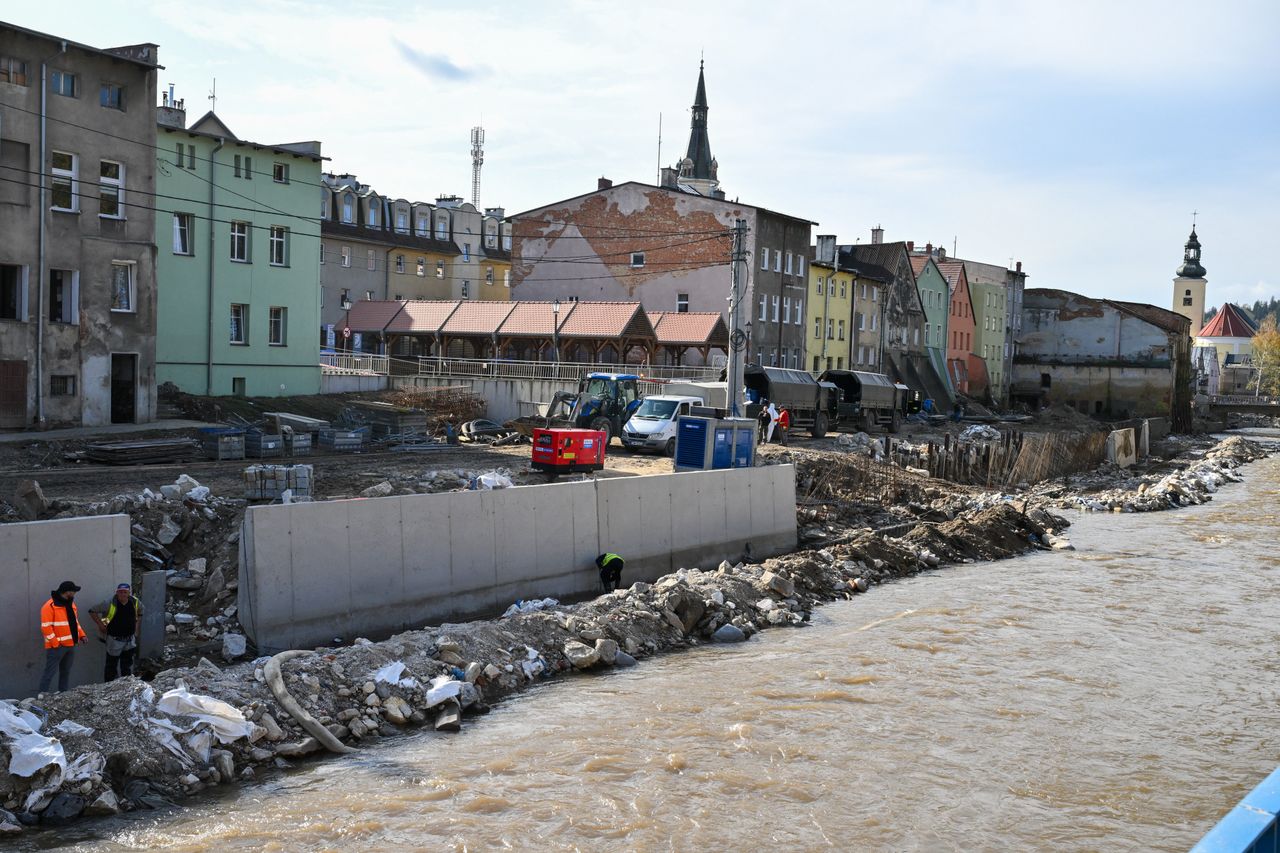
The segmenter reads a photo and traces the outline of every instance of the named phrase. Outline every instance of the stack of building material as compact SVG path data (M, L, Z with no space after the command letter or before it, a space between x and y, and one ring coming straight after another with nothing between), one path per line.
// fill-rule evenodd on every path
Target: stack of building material
M311 455L313 445L312 434L308 432L287 432L283 433L285 452L285 456Z
M245 445L244 430L237 428L210 428L200 428L201 439L206 458L214 460L236 460L245 458Z
M243 471L243 479L245 498L252 500L276 500L287 490L291 491L294 497L310 497L312 493L313 470L311 465L251 465Z
M338 452L348 452L360 450L364 442L364 430L344 430L328 429L319 431L319 446L323 449Z
M366 423L371 427L373 437L377 439L386 437L426 433L428 425L427 413L421 409L398 406L389 403L373 401L354 401L348 404L356 421Z
M245 454L251 458L273 458L282 456L284 451L284 442L281 435L268 434L255 429L247 432L245 436Z
M272 432L283 433L285 427L291 428L295 434L300 433L313 435L324 429L329 429L331 426L330 421L283 412L268 412L263 415L276 427Z
M186 461L192 458L198 449L198 445L187 437L178 439L159 439L89 444L85 450L85 458L94 462L117 465L128 465L151 464Z

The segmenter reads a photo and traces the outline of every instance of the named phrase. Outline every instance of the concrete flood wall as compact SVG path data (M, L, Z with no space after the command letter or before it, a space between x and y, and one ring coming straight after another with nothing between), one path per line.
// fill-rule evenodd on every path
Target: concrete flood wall
M499 612L518 598L582 596L599 590L594 558L606 549L622 554L627 561L623 584L653 579L682 567L714 568L721 559L762 558L793 550L797 542L793 466L768 466L759 468L672 474L520 487L496 491L419 495L250 508L242 529L238 602L240 621L263 654L329 643L333 637L386 636L401 630Z
M71 681L73 686L102 681L106 647L99 642L89 611L93 605L110 597L119 582L130 582L130 516L120 514L0 525L0 575L6 591L7 616L0 623L0 695L7 698L23 698L35 694L43 668L45 654L39 609L62 580L71 580L83 588L75 601L88 640L76 650Z

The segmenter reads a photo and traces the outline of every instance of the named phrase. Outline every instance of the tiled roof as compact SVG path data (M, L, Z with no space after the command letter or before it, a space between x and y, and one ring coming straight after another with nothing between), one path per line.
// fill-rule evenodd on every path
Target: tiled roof
M965 270L964 263L957 261L936 261L937 268L947 280L949 285L953 289L956 287L959 277Z
M728 344L728 331L721 314L714 312L656 312L650 315L659 344L675 345L680 344L696 345L707 344Z
M553 328L555 320L551 302L520 301L512 303L514 308L501 328L501 335L519 337L542 337L549 338L553 336ZM561 317L566 314L573 303L561 302Z
M626 336L642 335L651 336L654 331L639 302L580 302L573 303L572 309L562 321L559 333L561 337L574 338L618 338Z
M447 301L435 300L411 300L404 303L404 310L397 314L385 329L388 333L437 333L462 302L459 300Z
M512 302L488 302L464 300L444 324L440 331L444 334L455 335L480 334L492 334L496 333L512 310Z
M1232 303L1225 303L1220 310L1200 332L1198 337L1203 338L1215 337L1232 338L1252 338L1257 331L1252 322L1243 311Z
M408 233L403 233L390 229L347 224L325 220L321 224L321 234L325 237L345 238L354 241L370 242L389 247L397 247L449 255L462 255L461 251L454 242L447 240L440 240Z
M343 326L357 332L379 332L385 329L390 321L402 310L402 303L397 301L374 301L362 300L354 303L347 313L346 319Z
M910 254L910 260L913 271L917 277L921 275L930 258L925 255Z

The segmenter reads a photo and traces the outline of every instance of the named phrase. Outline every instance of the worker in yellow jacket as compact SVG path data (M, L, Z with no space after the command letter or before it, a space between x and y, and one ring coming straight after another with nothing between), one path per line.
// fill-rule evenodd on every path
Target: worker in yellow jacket
M41 625L46 653L45 667L40 681L39 692L48 691L55 671L59 677L58 691L67 691L76 646L85 641L86 635L80 624L77 607L74 602L75 595L81 588L71 581L64 581L50 595L50 599L41 607Z

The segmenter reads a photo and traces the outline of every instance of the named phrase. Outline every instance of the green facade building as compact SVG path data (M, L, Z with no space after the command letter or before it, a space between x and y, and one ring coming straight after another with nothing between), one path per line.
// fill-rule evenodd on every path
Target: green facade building
M973 352L984 360L987 370L992 398L998 403L1004 403L1007 380L1003 372L1005 342L1006 306L1007 293L1004 287L970 280L970 286L975 322Z
M266 396L316 394L320 389L319 293L321 158L319 142L267 145L239 140L212 111L187 128L180 104L168 102L159 110L156 153L157 339L157 382L170 382L192 394Z
M951 402L954 398L954 390L946 363L948 340L948 319L951 298L948 281L928 254L914 254L910 257L916 277L917 286L925 312L924 345L930 362L945 386L949 396L946 401L935 401L939 405Z

